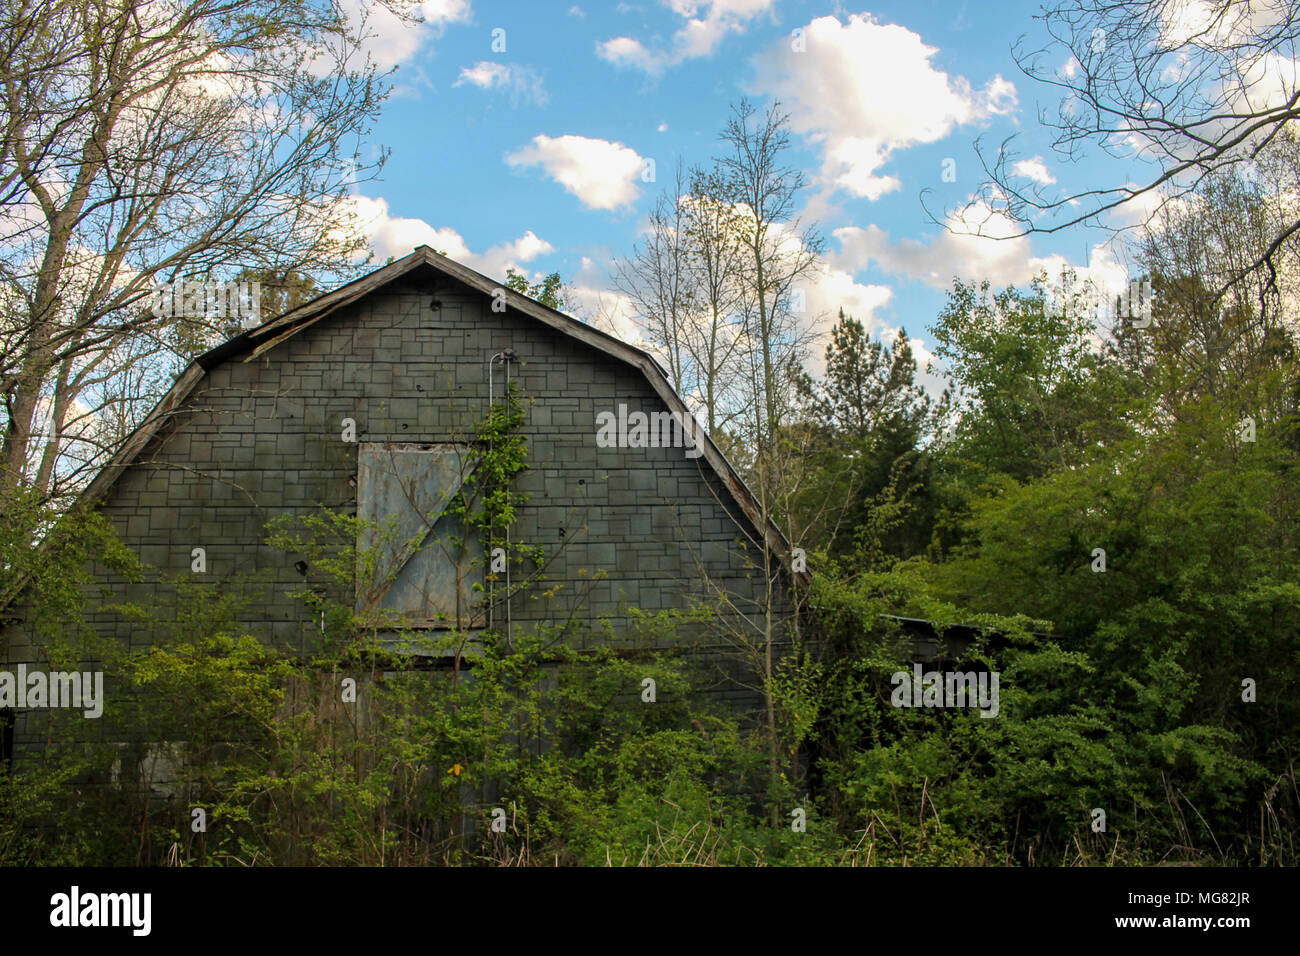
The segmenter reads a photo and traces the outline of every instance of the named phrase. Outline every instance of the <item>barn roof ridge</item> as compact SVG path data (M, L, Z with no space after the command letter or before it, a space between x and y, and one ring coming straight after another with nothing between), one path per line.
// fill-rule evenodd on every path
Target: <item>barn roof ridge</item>
M102 499L209 371L247 352L244 361L252 361L316 322L420 267L426 265L490 296L504 294L506 305L639 370L670 410L694 417L670 383L660 363L646 351L517 292L421 244L413 252L257 326L243 331L191 361L168 391L81 494L74 508L90 507ZM765 522L758 499L702 427L697 430L704 457L741 511L762 534L769 549L793 575L804 579L806 572L794 572L791 567L791 544L769 516Z

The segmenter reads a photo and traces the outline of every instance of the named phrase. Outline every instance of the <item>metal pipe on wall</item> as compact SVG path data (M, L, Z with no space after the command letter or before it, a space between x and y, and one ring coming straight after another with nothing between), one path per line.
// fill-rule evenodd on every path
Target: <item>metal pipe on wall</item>
M504 381L503 388L503 399L508 398L510 381L510 362L517 357L513 349L505 349L490 358L487 365L488 384L487 411L490 415L492 407L495 403L493 366L499 359L503 366ZM506 600L505 605L507 636L508 647L512 640L512 618L510 604L510 527L506 526ZM488 601L488 627L491 628L494 622L495 588Z

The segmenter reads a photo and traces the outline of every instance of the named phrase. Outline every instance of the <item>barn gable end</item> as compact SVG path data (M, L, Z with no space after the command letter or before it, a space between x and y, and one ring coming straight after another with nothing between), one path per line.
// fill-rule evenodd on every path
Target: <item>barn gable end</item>
M509 349L515 353L509 372L525 400L528 468L514 484L527 497L511 535L556 553L547 570L548 600L517 596L507 612L514 626L564 620L607 621L617 630L629 623L629 607L649 612L683 607L706 595L705 577L743 599L760 600L764 584L757 547L788 561L789 546L773 524L760 528L755 499L709 438L701 434L702 455L688 456L683 448L601 448L596 441L598 413L624 406L649 412L687 412L652 357L421 247L409 256L230 341L195 361L110 466L92 484L83 500L97 505L144 563L160 571L137 584L107 579L118 599L150 601L166 589L165 576L190 573L194 548L203 548L206 580L236 582L254 596L239 616L240 624L270 644L289 650L305 649L318 626L291 594L305 585L294 556L265 544L265 523L276 515L313 513L323 507L356 513L360 450L365 446L445 447L466 441L488 410L489 360ZM747 711L760 703L728 647L717 644L718 693ZM104 611L91 616L95 625L142 647L154 638ZM5 655L12 663L40 658L29 634L11 634ZM345 418L356 423L356 443L342 440ZM505 311L493 310L494 295L505 302Z

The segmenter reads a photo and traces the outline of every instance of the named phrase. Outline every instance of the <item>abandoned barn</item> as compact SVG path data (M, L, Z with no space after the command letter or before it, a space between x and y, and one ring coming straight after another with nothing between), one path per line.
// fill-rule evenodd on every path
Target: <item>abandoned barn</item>
M779 626L789 617L790 546L711 439L700 430L652 356L423 247L398 261L247 331L196 359L85 493L149 570L139 582L96 571L110 598L97 597L89 618L97 631L137 647L154 640L149 623L124 620L111 606L128 601L162 608L174 599L178 580L194 574L253 596L237 611L240 626L272 647L296 654L308 653L322 626L297 594L319 581L310 557L268 545L268 522L332 509L358 519L359 546L376 548L375 567L358 571L354 594L332 594L363 611L382 611L405 633L505 631L572 621L577 641L591 639L597 621L615 636L640 612L683 609L725 593L730 606L745 613L767 601ZM504 402L510 387L522 406L528 466L511 483L522 497L507 531L513 545L527 544L542 558L491 549L449 504L468 479L466 467L491 404ZM732 645L705 628L691 645L714 676L710 692L742 712L762 703ZM0 667L46 667L40 640L20 619L0 642ZM33 713L15 710L9 735L19 748L37 729ZM532 574L545 588L518 587Z

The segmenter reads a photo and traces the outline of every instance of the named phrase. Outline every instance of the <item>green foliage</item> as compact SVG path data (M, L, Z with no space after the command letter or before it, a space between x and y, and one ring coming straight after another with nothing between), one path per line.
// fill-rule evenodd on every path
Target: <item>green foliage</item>
M633 628L617 633L602 625L591 633L567 623L517 630L511 642L491 630L387 633L403 625L360 614L351 599L353 575L373 570L376 548L358 549L363 523L354 516L324 510L272 519L267 542L306 560L313 576L296 594L322 633L304 656L273 648L238 624L245 591L178 577L151 604L125 603L107 606L150 637L132 648L87 635L79 656L100 662L114 688L113 715L100 726L54 713L50 729L65 746L47 747L36 765L0 775L0 859L13 862L205 865L397 864L558 862L745 863L806 856L814 842L775 832L754 794L763 788L765 743L728 714L701 703L702 676L683 654L700 614L643 614L632 609ZM503 540L519 501L511 482L528 465L520 398L515 388L489 414L473 437L471 475L447 508L489 543ZM781 694L800 721L790 739L805 738L817 710L807 675L783 672ZM67 569L51 574L51 619L64 628L79 619L81 592L53 590ZM101 554L117 554L106 525L93 518ZM516 545L516 553L544 567L545 555ZM506 832L492 828L498 809L509 813ZM90 553L72 549L63 558L71 568ZM653 703L640 697L647 677L656 683ZM202 808L206 828L192 826L194 809ZM128 729L132 744L113 743Z
M820 383L801 373L795 382L803 401L803 421L787 427L780 438L788 455L805 457L814 464L804 488L795 493L789 523L834 558L871 570L889 560L923 554L929 549L941 495L935 480L936 456L923 444L932 438L949 411L948 393L933 402L915 382L916 365L905 330L899 329L892 346L868 339L863 324L841 311L825 351L826 377Z
M1090 290L1065 273L1055 287L1041 274L1025 293L1012 287L991 293L988 282L977 285L957 280L932 330L937 344L935 352L946 364L961 413L956 428L954 453L984 472L1026 480L1079 463L1096 443L1108 442L1125 433L1120 424L1136 383L1094 346L1093 339L1099 332L1088 301Z
M507 288L533 299L550 308L559 311L567 311L572 307L567 299L567 291L559 272L548 274L540 282L530 284L527 275L510 268L508 270L505 284Z
M431 632L357 612L353 578L375 573L376 549L358 549L363 522L328 510L273 519L266 541L307 561L312 573L298 595L321 634L303 653L288 653L238 625L241 590L173 581L174 606L104 605L149 637L127 646L95 637L81 606L94 591L93 561L125 580L141 573L101 517L54 514L18 499L0 513L0 560L8 580L25 582L34 626L50 667L97 661L115 682L115 713L103 725L51 712L41 753L0 769L0 861L29 863L757 865L776 864L955 865L1149 864L1166 860L1294 866L1300 799L1293 765L1300 740L1300 383L1293 332L1273 326L1219 362L1195 350L1206 284L1164 265L1153 345L1127 329L1106 341L1069 276L1053 288L1042 277L1026 292L957 283L935 330L961 413L949 429L918 389L906 335L885 346L843 315L827 352L827 379L801 382L803 405L776 437L813 464L784 502L814 571L794 651L759 672L773 725L761 728L713 705L692 650L721 608L649 615L633 609L620 633L573 610L544 626L471 630L463 619ZM509 539L521 498L511 487L528 462L520 397L513 387L470 438L469 479L446 508L489 549L508 546L521 572L511 587L527 598L553 597L545 551ZM896 674L911 675L916 630L907 618L932 623L945 645L930 670L996 673L999 709L895 707ZM1255 336L1252 302L1234 299L1223 326ZM559 280L538 289L512 274L511 288L559 303ZM191 828L193 807L206 809L207 831ZM131 728L133 744L114 744L113 728ZM487 574L487 590L500 601L504 583ZM653 704L641 697L647 677L658 691Z

